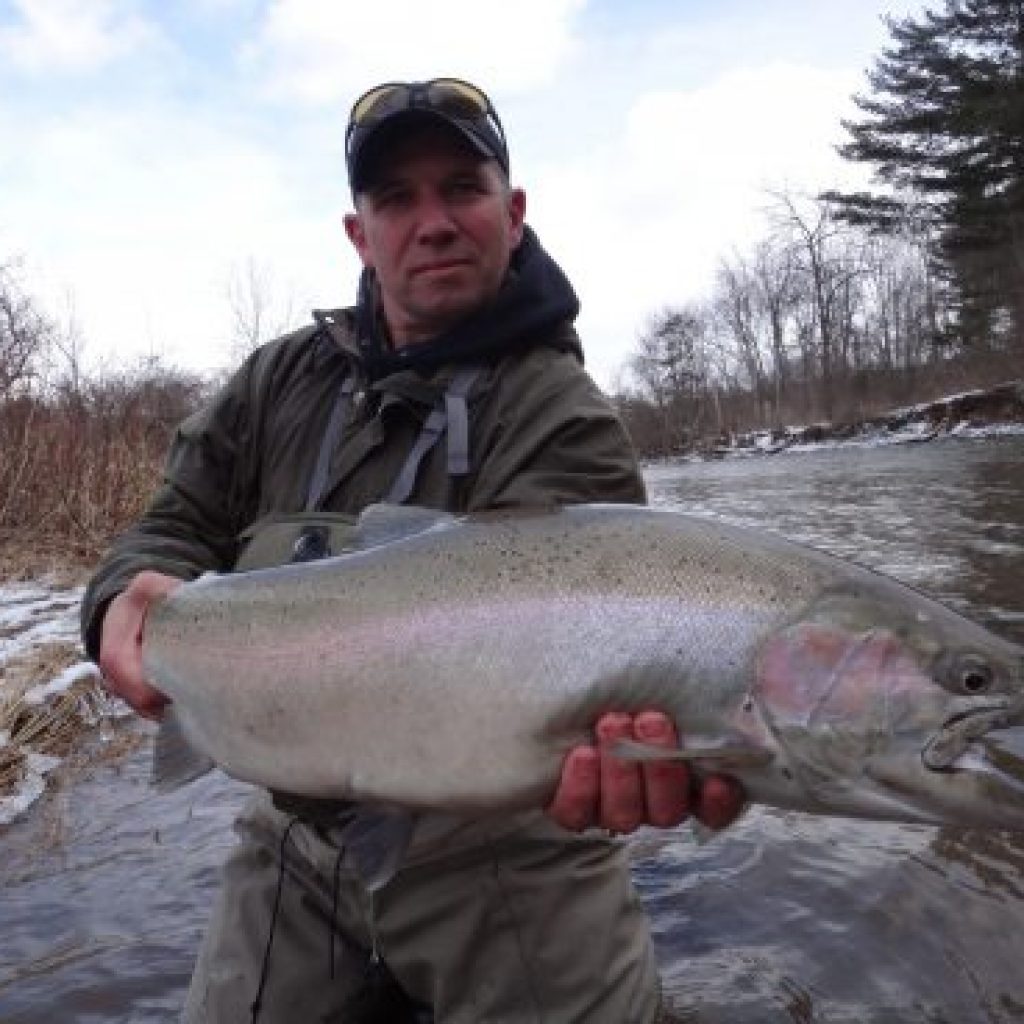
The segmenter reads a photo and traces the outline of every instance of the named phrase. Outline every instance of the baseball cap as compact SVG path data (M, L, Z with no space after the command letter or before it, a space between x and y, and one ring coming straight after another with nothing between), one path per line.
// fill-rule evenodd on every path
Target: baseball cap
M457 78L437 78L422 82L392 82L374 86L353 103L346 132L346 156L350 185L354 194L363 191L370 182L373 170L386 142L404 127L427 118L448 126L484 157L496 160L507 176L509 171L507 143L498 115L486 94L475 85Z

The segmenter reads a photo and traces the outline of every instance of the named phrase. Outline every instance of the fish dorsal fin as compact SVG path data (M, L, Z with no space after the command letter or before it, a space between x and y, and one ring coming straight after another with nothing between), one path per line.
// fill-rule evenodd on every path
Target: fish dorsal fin
M440 510L418 506L378 503L367 506L360 515L350 546L352 550L364 550L395 542L427 531L436 527L454 522L456 517Z

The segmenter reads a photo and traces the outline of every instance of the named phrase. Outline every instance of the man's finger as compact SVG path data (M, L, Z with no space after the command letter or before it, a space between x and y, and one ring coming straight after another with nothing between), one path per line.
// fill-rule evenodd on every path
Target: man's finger
M564 828L578 832L593 825L597 821L600 780L599 755L594 747L582 746L574 749L567 755L557 791L547 810L548 815Z
M642 773L648 823L658 827L672 827L681 823L688 815L690 808L690 774L686 763L681 761L655 761L643 764ZM671 718L660 712L646 711L637 715L634 721L634 736L639 742L669 749L677 748L679 744L678 734Z
M639 765L616 758L609 750L617 739L634 739L632 718L629 714L611 713L603 716L597 723L596 731L601 754L600 767L600 825L616 833L629 833L635 831L646 819L646 809L643 779Z
M746 797L742 787L735 779L718 775L710 775L704 779L698 791L694 811L695 815L702 823L713 829L723 828L735 821L746 805Z

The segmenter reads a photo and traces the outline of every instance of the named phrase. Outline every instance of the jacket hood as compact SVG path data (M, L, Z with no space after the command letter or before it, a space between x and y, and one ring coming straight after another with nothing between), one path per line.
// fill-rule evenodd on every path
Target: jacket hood
M544 344L572 352L582 361L582 348L571 325L579 311L579 302L565 274L543 248L531 228L524 226L522 241L512 255L508 273L494 300L434 339L394 350L386 337L379 308L376 278L372 270L365 267L360 278L356 315L356 334L360 354L370 377L375 379L401 370L412 369L429 372L448 362L492 359L524 344Z

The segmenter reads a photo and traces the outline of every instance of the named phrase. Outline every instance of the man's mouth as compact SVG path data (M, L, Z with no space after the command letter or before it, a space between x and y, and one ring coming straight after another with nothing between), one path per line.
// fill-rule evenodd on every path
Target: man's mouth
M448 260L434 262L416 267L412 270L414 275L421 275L447 272L468 266L468 261L463 259L452 259Z

